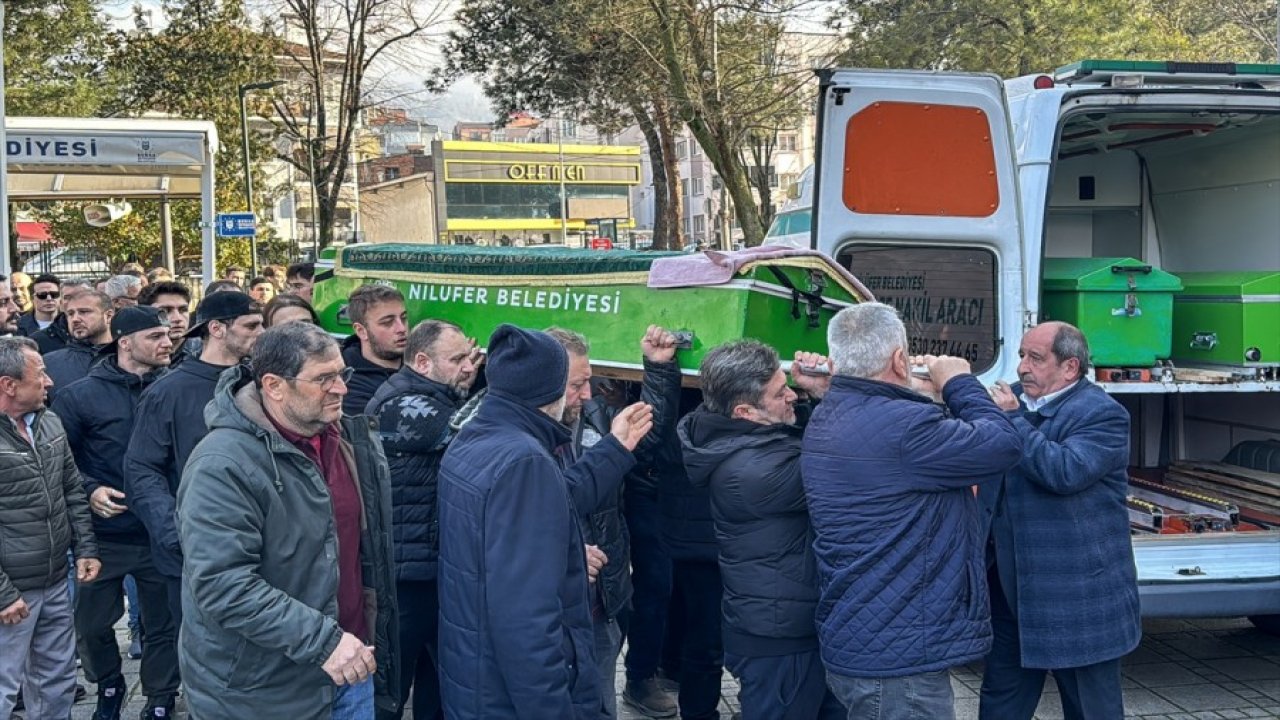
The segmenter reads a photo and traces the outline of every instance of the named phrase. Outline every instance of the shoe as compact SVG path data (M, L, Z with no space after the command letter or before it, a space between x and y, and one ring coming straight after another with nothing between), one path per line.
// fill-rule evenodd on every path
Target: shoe
M73 704L82 702L87 694L86 688L81 684L77 683L75 686Z
M13 708L13 712L19 712L25 710L25 704L22 693L21 689L19 689L16 697L15 704Z
M170 702L166 704L152 704L149 702L146 707L139 716L141 720L169 719L174 717L174 703Z
M670 695L661 689L656 678L650 678L640 681L628 681L622 695L623 703L643 715L650 718L673 718L677 713L677 704Z
M121 711L125 703L127 693L125 685L109 686L100 686L97 695L97 705L91 720L120 720Z
M127 653L129 659L136 660L142 658L142 639L141 634L134 628L130 628L130 644Z

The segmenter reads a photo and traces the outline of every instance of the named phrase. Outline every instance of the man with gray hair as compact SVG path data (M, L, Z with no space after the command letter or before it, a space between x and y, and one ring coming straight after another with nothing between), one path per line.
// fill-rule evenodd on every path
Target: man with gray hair
M831 690L847 706L850 720L872 716L887 720L955 718L949 668L983 658L992 642L978 508L971 487L994 481L1018 463L1021 453L1020 435L960 357L909 357L906 331L895 308L879 303L864 303L840 311L828 325L828 341L835 378L806 428L801 462L819 572L818 636ZM946 410L913 389L911 364L924 364Z
M986 528L990 527L987 558L995 643L985 662L979 717L992 720L1030 720L1039 704L1047 670L1052 670L1067 719L1122 718L1121 659L1138 645L1141 635L1139 603L1127 505L1130 421L1127 410L1100 388L1084 379L1090 364L1089 345L1080 330L1063 322L1047 322L1030 329L1021 340L1018 385L997 384L992 396L1014 424L1022 445L1023 460L999 482L984 485L979 492Z
M681 421L677 430L683 449L683 459L691 484L710 488L711 508L719 552L719 574L724 584L722 630L725 665L739 681L743 719L839 720L846 712L827 687L814 620L818 597L817 569L812 548L813 538L800 471L801 429L796 424L796 394L789 386L775 350L755 340L741 340L713 348L700 364L704 404ZM830 376L792 372L793 383L814 398L822 398L830 384ZM810 353L797 353L792 368L827 368L827 359Z
M113 307L118 310L124 307L137 306L138 298L143 289L143 279L133 275L122 274L113 276L107 280L103 291L110 297Z
M101 568L85 491L59 418L45 409L45 393L51 384L34 341L26 338L0 338L0 443L0 556L0 718L9 718L21 690L28 718L69 718L75 691L75 639L67 573L68 549L74 553L76 577L81 583L93 581Z
M372 424L364 417L342 417L342 403L352 371L345 367L336 340L309 323L290 323L264 331L254 346L252 367L241 364L222 372L205 416L210 433L196 446L185 468L177 497L178 531L183 554L182 581L183 626L178 654L193 718L256 717L267 707L274 718L373 718L376 705L392 711L398 706L396 606L391 552L389 468Z

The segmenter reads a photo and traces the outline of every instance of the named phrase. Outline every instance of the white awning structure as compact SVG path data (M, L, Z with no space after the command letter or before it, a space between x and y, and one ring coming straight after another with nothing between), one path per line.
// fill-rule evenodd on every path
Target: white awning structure
M178 199L201 199L202 268L205 283L214 280L214 161L218 146L216 127L212 122L161 118L122 119L26 117L5 118L4 155L8 170L8 197L11 202L23 200Z

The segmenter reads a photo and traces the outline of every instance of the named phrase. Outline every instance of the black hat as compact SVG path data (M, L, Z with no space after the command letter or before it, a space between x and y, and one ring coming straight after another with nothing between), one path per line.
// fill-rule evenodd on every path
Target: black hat
M99 352L103 354L112 354L116 352L119 339L135 333L159 327L168 328L170 324L166 313L161 309L150 306L129 306L116 311L110 323L112 342L102 348Z
M186 333L186 337L201 335L210 321L223 321L262 312L262 306L245 292L229 290L206 295L199 303L196 310L194 322Z
M503 324L496 329L489 339L487 350L486 375L490 391L535 409L551 404L564 395L568 374L568 354L559 342L544 332L525 330L510 324Z

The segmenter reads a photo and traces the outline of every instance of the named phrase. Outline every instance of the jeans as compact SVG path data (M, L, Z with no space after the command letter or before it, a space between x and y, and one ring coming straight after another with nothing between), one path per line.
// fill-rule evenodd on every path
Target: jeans
M742 720L844 720L847 711L827 687L826 674L817 648L810 651L778 656L747 657L725 652L725 666L739 681L741 687L738 697L742 710Z
M438 585L434 581L401 581L396 584L398 603L400 653L398 663L402 709L394 713L382 710L377 713L380 720L399 720L406 712L405 704L412 689L413 703L411 715L414 720L444 720L440 694L438 641L439 613Z
M882 720L954 720L954 701L949 669L894 678L852 678L828 672L828 684L835 696L847 707L847 720L862 720L867 717Z
M374 679L370 677L356 684L335 687L331 720L373 720L375 707L374 698Z
M124 613L123 577L132 574L137 584L138 603L146 632L140 671L143 693L152 703L170 702L178 692L179 678L176 646L177 626L169 611L167 583L151 564L149 547L100 540L99 551L102 569L97 579L80 586L74 608L75 625L83 667L87 678L100 686L123 686L121 655L113 626Z
M660 508L656 497L640 493L627 492L624 498L625 519L631 539L632 582L634 590L626 637L628 648L625 659L627 680L633 682L648 679L656 674L662 654L668 616L668 604L672 590L672 566L661 540L661 521Z
M128 622L128 626L131 632L136 633L141 632L141 607L138 597L138 593L136 581L132 575L126 575L123 581L123 585L127 601Z
M676 560L673 564L673 580L682 601L681 608L685 631L681 648L678 704L682 720L718 720L723 663L721 628L721 606L722 586L718 562L690 561Z
M596 618L593 623L594 637L594 654L597 665L601 696L607 717L611 719L617 717L617 703L616 672L617 658L621 648L621 630L617 621L606 618Z
M980 696L979 720L1031 720L1042 696L1047 670L1021 667L1021 647L1016 618L1009 605L994 567L989 573L994 644L985 660L985 668ZM1123 690L1121 684L1121 662L1119 658L1078 668L1059 668L1052 671L1060 692L1064 718L1068 720L1121 720L1124 716Z

